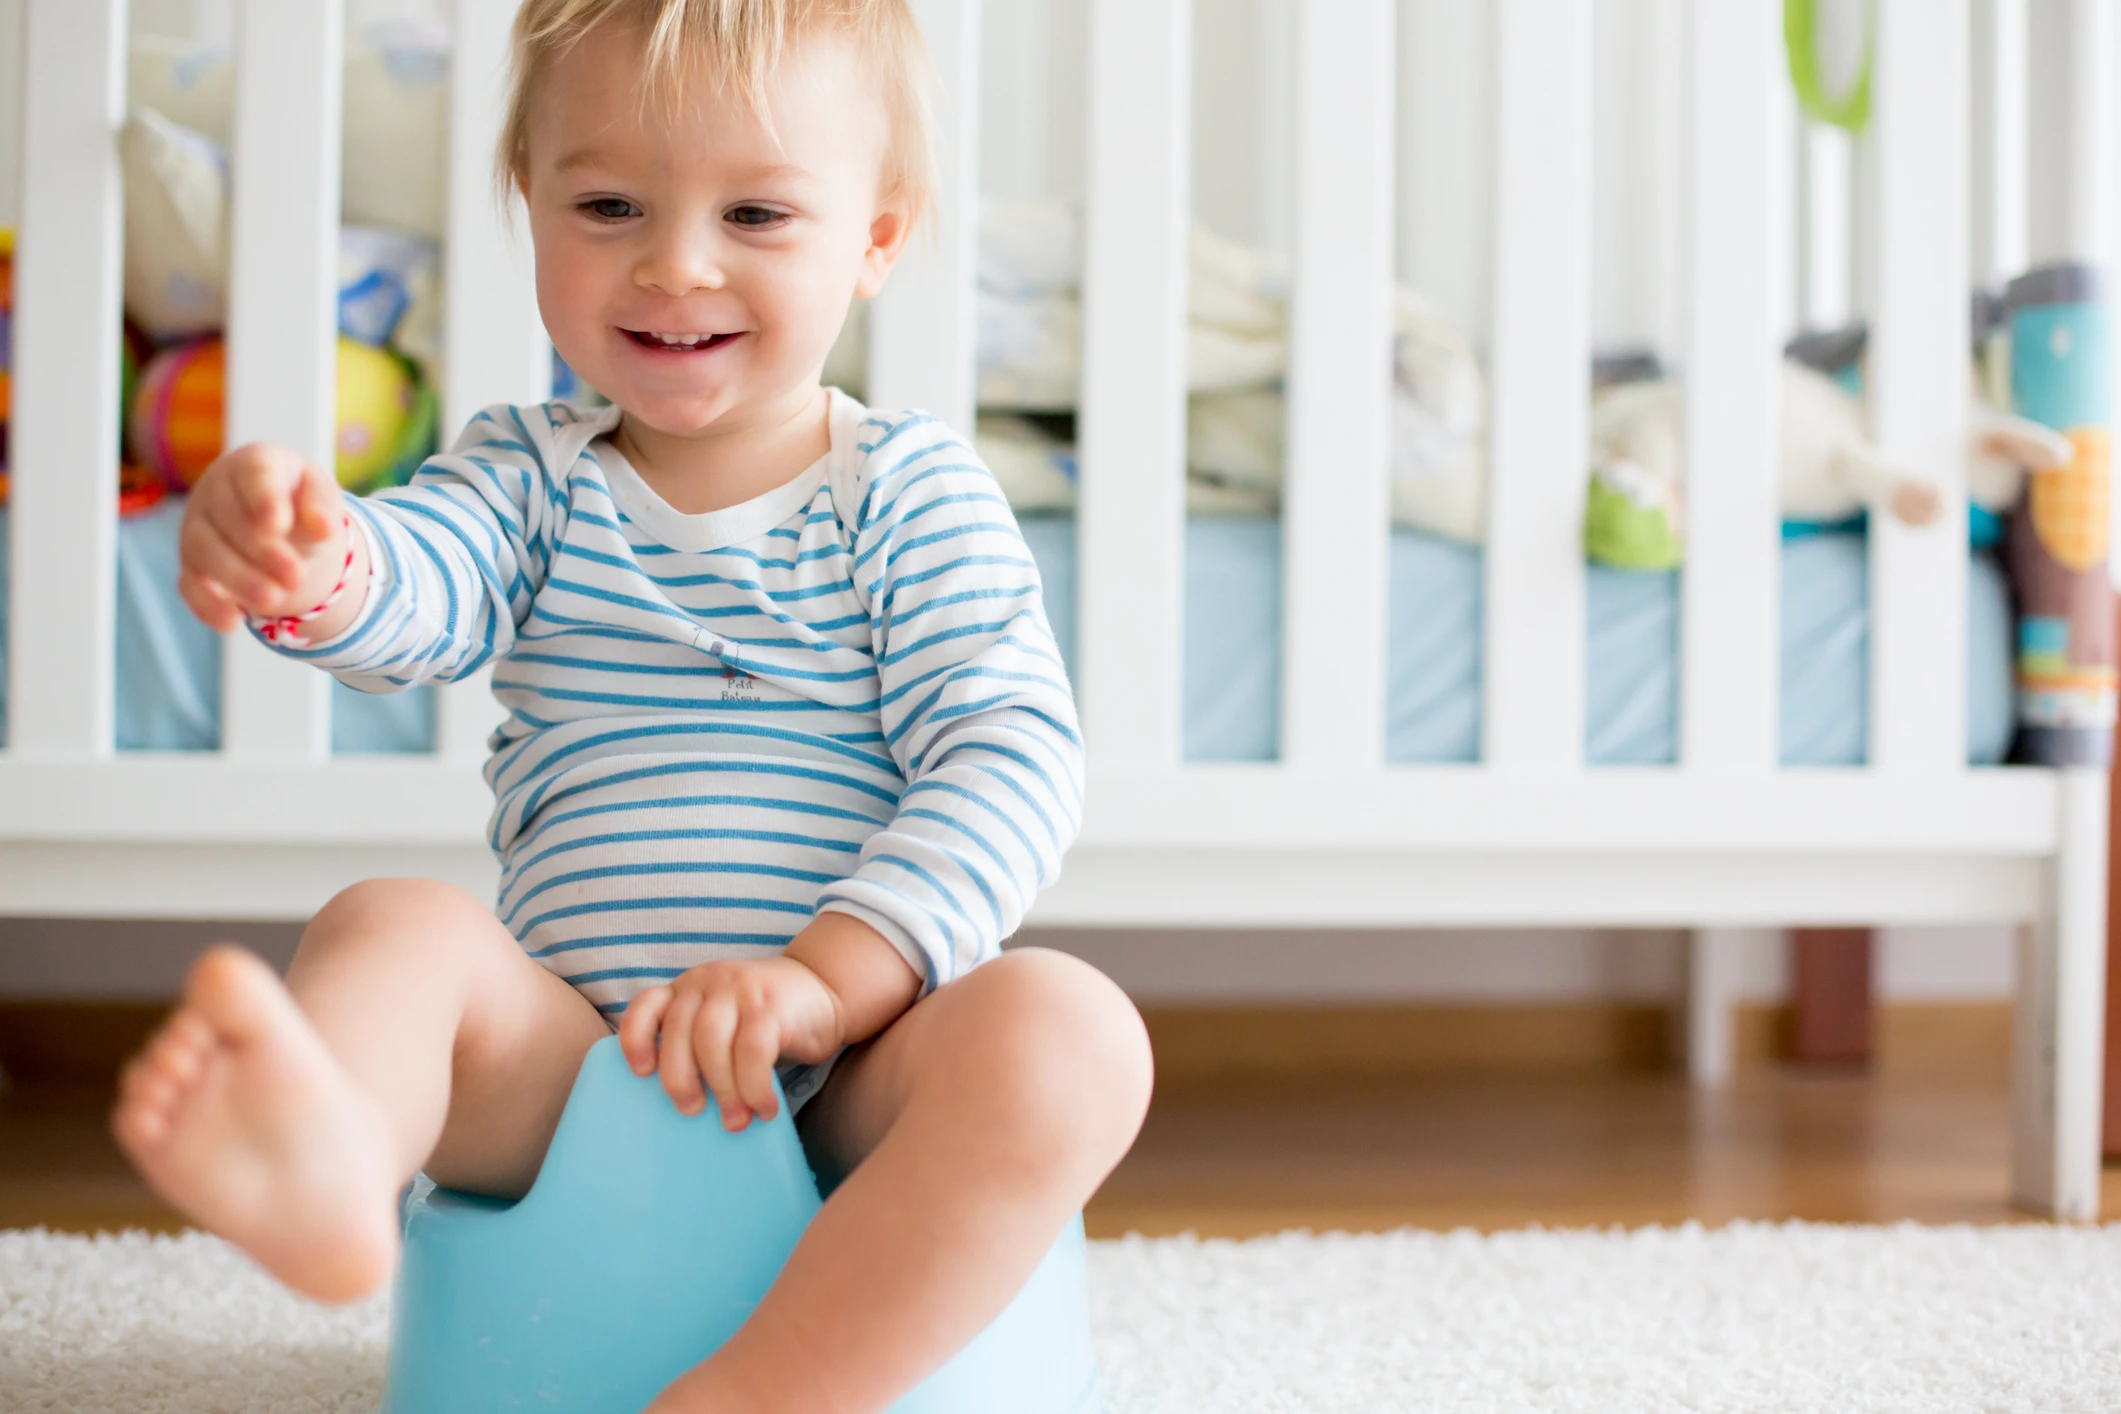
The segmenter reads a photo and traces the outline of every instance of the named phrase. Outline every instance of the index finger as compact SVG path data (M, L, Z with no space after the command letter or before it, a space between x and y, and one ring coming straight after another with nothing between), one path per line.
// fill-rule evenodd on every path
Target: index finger
M271 451L261 448L239 458L231 468L231 481L239 504L255 526L277 536L285 536L294 522L293 479Z

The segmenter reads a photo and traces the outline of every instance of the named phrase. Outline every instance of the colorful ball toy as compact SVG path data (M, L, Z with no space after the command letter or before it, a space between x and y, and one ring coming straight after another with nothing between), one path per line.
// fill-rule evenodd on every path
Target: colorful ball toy
M339 342L337 384L336 477L344 487L359 491L387 478L399 458L404 432L416 409L417 387L405 365L388 351L343 337Z
M209 337L173 346L153 356L141 371L131 408L128 436L135 462L160 475L173 489L187 490L222 450L224 437L225 350L221 339Z
M433 400L404 361L385 350L342 337L338 344L336 408L335 475L342 486L358 492L388 480L403 480L424 456L433 439ZM225 346L221 338L209 337L174 346L155 355L142 371L131 406L129 438L134 458L178 490L189 490L225 444Z

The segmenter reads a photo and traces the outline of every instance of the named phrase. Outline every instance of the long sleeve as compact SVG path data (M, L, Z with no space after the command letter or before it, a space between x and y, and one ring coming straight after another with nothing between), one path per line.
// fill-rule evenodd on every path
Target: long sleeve
M371 571L366 600L354 623L332 640L308 647L281 646L280 651L331 672L352 687L381 693L428 681L449 681L469 673L510 648L546 572L569 515L564 477L575 450L558 444L580 440L578 425L554 418L543 408L496 406L475 416L450 453L430 458L407 486L348 501L349 511L370 548Z
M908 784L891 825L867 840L856 872L822 891L819 908L856 915L890 940L933 988L998 955L1001 940L1016 930L1036 892L1054 878L1080 824L1084 760L1073 698L1044 611L1038 572L999 488L972 451L933 419L918 414L865 425L867 455L852 522L855 590L868 609L880 687L882 736Z

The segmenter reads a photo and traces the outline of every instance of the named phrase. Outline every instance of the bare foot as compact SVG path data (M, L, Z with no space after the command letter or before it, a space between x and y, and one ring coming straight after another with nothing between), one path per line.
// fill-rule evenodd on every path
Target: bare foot
M183 1004L125 1073L111 1124L116 1137L155 1191L195 1223L234 1243L287 1286L319 1300L346 1301L368 1294L390 1276L398 1256L397 1183L389 1133L369 1099L354 1088L271 969L253 954L225 945L210 950L191 970Z

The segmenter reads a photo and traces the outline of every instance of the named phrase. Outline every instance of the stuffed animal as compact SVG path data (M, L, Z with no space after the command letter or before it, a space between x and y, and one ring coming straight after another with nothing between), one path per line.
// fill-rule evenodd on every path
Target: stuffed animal
M1594 561L1627 568L1670 568L1680 562L1684 535L1684 393L1678 382L1662 381L1617 385L1593 399L1591 499L1586 521L1586 552ZM1874 507L1917 527L1937 520L1943 504L1937 489L1912 468L1893 461L1868 437L1859 400L1831 377L1788 359L1782 364L1779 503L1785 523L1836 525ZM1969 496L1993 510L2009 506L2020 467L2049 465L2063 451L2056 436L2027 419L1977 404L1968 424Z

